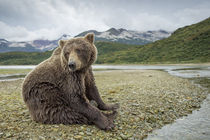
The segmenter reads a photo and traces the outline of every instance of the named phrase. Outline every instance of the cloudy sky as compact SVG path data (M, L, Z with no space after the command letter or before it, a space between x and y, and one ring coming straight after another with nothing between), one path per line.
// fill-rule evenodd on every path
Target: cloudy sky
M165 29L163 30L173 31L178 28L198 22L209 17L210 17L210 0L0 0L0 38L4 38L8 40L23 41L43 38L44 39L53 39L57 38L63 34L69 34L72 36L76 35L81 32L92 29L100 31L104 31L112 27L117 28L126 28L124 29L143 31Z

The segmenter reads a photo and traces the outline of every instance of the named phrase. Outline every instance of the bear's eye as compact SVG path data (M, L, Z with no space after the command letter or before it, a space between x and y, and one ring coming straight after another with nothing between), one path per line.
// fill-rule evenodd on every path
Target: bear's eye
M81 52L81 50L79 49L77 49L75 50L77 54L80 54Z
M71 53L67 52L66 51L65 56L69 56L69 54Z

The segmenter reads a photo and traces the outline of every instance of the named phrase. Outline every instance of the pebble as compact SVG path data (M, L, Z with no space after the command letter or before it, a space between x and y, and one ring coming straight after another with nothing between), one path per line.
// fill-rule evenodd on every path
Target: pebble
M92 135L92 133L90 132L86 132L87 135Z
M135 103L133 103L132 106L139 106L139 104Z
M127 140L128 138L128 136L123 134L120 134L120 136L123 140Z
M82 139L82 136L78 135L74 136L75 139Z
M8 138L12 137L12 135L9 131L9 133L6 133L6 138Z
M0 139L2 137L4 133L2 132L0 132Z

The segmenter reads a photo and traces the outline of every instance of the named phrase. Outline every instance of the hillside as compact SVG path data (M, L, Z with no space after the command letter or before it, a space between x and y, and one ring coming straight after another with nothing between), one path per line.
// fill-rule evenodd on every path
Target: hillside
M49 51L45 52L13 52L1 53L0 56L0 65L33 65L38 64L44 60L50 57L51 53L52 53L52 51Z
M153 63L197 63L210 62L210 17L202 22L181 28L177 29L171 36L165 39L161 40L145 45L133 45L123 44L111 42L100 42L98 41L95 43L98 49L98 59L96 63L101 64L106 63L125 64L134 63L138 64ZM48 51L49 52L35 52L31 53L27 52L16 52L0 53L0 65L19 64L37 64L43 60L49 57L52 52Z
M181 28L175 31L169 38L157 41L153 43L145 45L139 46L130 46L126 48L123 44L124 48L116 52L112 51L108 53L104 52L98 58L98 63L193 63L206 62L210 62L210 17L202 22ZM105 45L103 49L108 49L109 45Z

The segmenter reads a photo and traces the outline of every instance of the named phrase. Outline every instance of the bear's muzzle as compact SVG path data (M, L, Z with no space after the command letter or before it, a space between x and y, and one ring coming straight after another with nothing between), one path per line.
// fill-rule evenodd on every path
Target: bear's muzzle
M76 68L76 63L74 61L70 61L72 62L69 62L68 67L69 65L69 67L73 72Z

